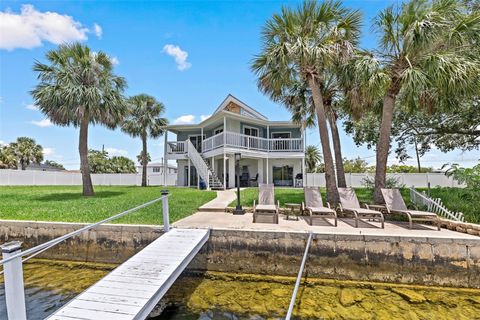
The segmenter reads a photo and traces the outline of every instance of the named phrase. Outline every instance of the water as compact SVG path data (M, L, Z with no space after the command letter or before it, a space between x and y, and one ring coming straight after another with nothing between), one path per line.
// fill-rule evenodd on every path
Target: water
M294 312L295 319L457 319L480 319L480 290L451 288L442 288L419 286L406 286L376 283L314 279L309 279L301 287ZM290 277L247 275L209 272L205 274L188 274L181 277L169 291L164 300L167 307L162 314L153 319L157 320L243 320L284 319L295 279ZM24 266L28 319L43 319L112 270L115 265L75 263L44 260L33 260ZM0 319L6 319L3 285L3 280L0 275Z

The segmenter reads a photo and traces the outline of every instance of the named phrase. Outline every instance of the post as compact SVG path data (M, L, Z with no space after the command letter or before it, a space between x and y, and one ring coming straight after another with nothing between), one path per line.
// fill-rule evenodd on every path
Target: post
M166 168L168 168L167 150L167 144L168 130L165 130L164 135L164 164L163 162L164 170L164 176L163 174L164 185L166 188L167 184L167 172Z
M8 319L13 320L27 320L26 311L24 287L22 261L22 257L18 257L4 264L4 273L5 291ZM17 241L14 241L1 245L3 258L5 259L21 252L21 242Z
M233 214L237 215L241 215L245 214L245 212L242 207L240 203L240 165L241 153L235 153L234 157L236 166L236 173L237 193L237 205L233 213Z
M162 204L163 222L163 226L164 232L168 232L170 228L169 223L169 216L168 197L169 191L167 190L163 190L161 191L162 199Z

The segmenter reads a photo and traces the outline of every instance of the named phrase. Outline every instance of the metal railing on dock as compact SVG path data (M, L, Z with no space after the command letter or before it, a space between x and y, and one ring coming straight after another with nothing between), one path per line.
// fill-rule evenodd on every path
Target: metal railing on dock
M290 303L287 314L285 319L290 320L291 316L292 316L293 310L295 304L296 298L301 280L303 273L306 261L311 243L313 237L313 233L309 231L309 235L300 268L296 281L294 289Z
M146 207L162 200L163 228L166 233L170 230L169 221L168 195L168 190L161 190L161 197L114 215L98 222L90 224L72 232L46 242L21 252L21 242L17 241L6 243L1 246L3 257L0 261L0 265L3 265L3 269L0 274L4 273L5 290L5 294L8 319L13 320L26 320L26 314L25 295L23 277L23 263L62 242L73 237L103 224L117 219Z

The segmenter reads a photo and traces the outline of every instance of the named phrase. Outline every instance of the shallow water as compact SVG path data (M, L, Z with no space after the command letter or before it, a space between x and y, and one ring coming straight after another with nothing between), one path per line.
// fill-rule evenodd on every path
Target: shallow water
M480 290L397 285L364 282L309 279L301 285L294 315L298 319L469 319L480 319ZM209 319L228 320L240 320L281 319L285 316L295 279L290 277L247 275L210 272L204 274L184 274L169 291L164 300L167 306L166 310L154 320L205 320ZM27 299L28 319L43 319L113 269L115 265L77 263L43 260L33 260L24 266ZM0 275L0 319L6 319L6 312L3 291L3 280Z

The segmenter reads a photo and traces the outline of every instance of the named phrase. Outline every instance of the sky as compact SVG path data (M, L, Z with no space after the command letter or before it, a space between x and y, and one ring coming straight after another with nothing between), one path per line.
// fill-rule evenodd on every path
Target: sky
M127 80L126 96L144 93L154 96L166 106L165 116L172 123L197 123L212 113L228 94L232 94L273 120L289 120L291 115L281 106L272 102L257 89L255 77L249 67L254 55L260 52L260 31L266 20L281 9L282 5L296 6L297 2L289 1L69 1L0 1L0 144L10 143L20 136L32 137L43 146L45 159L57 161L69 169L79 169L78 128L54 126L37 110L29 93L38 82L32 68L35 61L46 62L45 53L63 42L79 41L89 46L95 51L105 51L115 64L114 72ZM110 130L98 125L89 130L89 148L104 149L111 155L123 155L135 160L141 149L141 141L130 137L119 130ZM346 1L344 5L363 11L364 21L361 46L369 49L376 45L376 38L370 27L372 19L379 11L392 3L388 1ZM442 153L438 150L433 150L421 158L422 165L438 168L448 161L473 166L480 157L480 151ZM351 138L342 129L341 136L343 156L349 158L360 157L372 165L375 161L375 150L356 146ZM163 154L163 138L148 141L152 161L160 161ZM319 145L318 129L312 129L307 132L307 144ZM413 149L408 164L416 165ZM389 159L390 164L399 162L392 155Z

